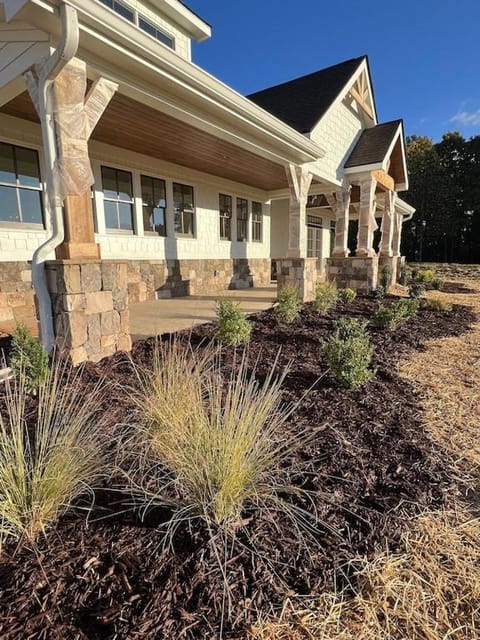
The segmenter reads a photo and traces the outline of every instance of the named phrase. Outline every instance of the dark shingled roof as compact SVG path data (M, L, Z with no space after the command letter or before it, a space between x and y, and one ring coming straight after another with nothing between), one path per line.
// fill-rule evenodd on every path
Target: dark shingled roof
M345 164L345 168L353 167L378 163L383 161L402 120L397 120L385 123L363 130L357 142Z
M309 133L315 126L333 103L366 56L361 56L296 79L266 89L246 96L252 101L301 133Z

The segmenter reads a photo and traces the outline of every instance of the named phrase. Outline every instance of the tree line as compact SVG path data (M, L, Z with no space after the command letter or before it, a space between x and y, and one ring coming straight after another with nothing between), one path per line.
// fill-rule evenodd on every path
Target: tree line
M466 263L480 263L480 135L466 139L458 132L445 133L441 142L435 143L428 137L414 135L407 138L407 158L409 173L409 190L400 196L417 209L412 220L404 224L402 252L411 261L453 262Z

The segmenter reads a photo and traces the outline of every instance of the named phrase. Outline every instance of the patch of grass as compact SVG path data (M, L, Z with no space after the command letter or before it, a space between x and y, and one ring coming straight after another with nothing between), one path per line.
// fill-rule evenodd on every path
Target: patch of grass
M373 377L374 371L370 369L373 350L370 340L366 332L365 323L353 318L344 318L336 326L334 335L323 343L323 348L329 367L335 375L340 385L347 387L359 387Z
M432 288L436 290L443 290L445 284L445 280L444 279L439 277L436 277L432 279L431 284Z
M292 323L297 318L302 307L302 303L299 297L298 291L296 287L292 285L286 285L279 291L275 308L275 312L279 320L286 323Z
M12 343L9 364L15 374L22 382L22 387L26 392L36 394L39 388L44 385L48 377L49 369L48 356L41 343L23 323L18 323L12 337Z
M217 316L219 324L216 334L217 339L223 344L230 345L238 345L247 342L250 338L252 327L245 314L240 308L240 304L228 298L220 298L217 302Z
M285 511L294 511L278 495L286 491L291 454L305 442L306 434L300 432L287 439L282 436L282 428L296 407L282 404L282 386L287 370L277 377L271 370L262 384L256 380L255 366L251 370L245 353L224 385L218 353L208 351L204 356L193 350L185 351L175 344L160 346L155 352L153 372L142 373L142 390L136 401L146 425L140 430L148 461L139 467L153 469L147 473L146 483L141 479L142 491L149 482L151 487L146 491L148 500L159 503L173 501L176 505L171 527L184 519L201 518L213 527L234 527L247 505L268 510L268 503L283 504ZM151 479L155 477L155 486L151 486ZM172 499L172 489L177 497Z
M356 291L350 288L343 288L345 289L340 289L338 292L338 297L341 302L345 304L352 303L356 298L357 296Z
M412 272L412 276L416 282L424 284L424 285L431 284L435 277L435 271L432 269L427 269L425 270L419 270Z
M69 506L74 498L88 489L92 482L102 471L102 444L101 433L96 416L102 396L100 383L86 394L79 393L80 371L73 373L68 371L66 364L58 363L48 373L38 392L38 402L33 417L27 411L26 405L27 395L24 377L5 383L5 412L0 413L0 534L2 538L11 536L33 540L59 517Z
M439 313L448 313L452 311L452 304L447 301L443 300L440 298L432 298L434 297L426 299L423 303L423 308L427 310L432 311Z
M338 299L338 290L336 284L333 282L324 282L322 283L318 283L315 290L315 297L314 304L316 309L323 314L328 312L336 303Z

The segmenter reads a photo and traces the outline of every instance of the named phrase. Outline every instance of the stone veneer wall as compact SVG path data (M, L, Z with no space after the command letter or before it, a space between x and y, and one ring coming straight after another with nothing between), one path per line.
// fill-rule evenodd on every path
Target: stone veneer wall
M312 301L315 297L315 289L319 276L317 269L317 258L293 258L289 259L276 259L277 271L277 288L279 292L284 286L291 285L296 286L302 301Z
M253 259L241 258L235 259L164 260L149 260L127 261L129 302L141 302L147 300L193 295L211 294L220 293L229 289L240 289L255 286L264 286L271 283L271 259Z
M377 256L364 258L356 257L332 257L327 259L326 267L327 281L335 281L338 288L351 288L359 293L368 294L377 287L378 279L378 270L379 258Z
M60 260L46 263L48 287L51 293L57 343L60 348L68 350L72 361L75 365L87 360L97 361L118 351L129 351L131 347L129 324L127 278L127 263L121 262L92 260L88 261Z
M22 322L32 330L37 331L37 321L33 290L32 287L31 264L27 262L0 262L0 332L11 333L18 322Z

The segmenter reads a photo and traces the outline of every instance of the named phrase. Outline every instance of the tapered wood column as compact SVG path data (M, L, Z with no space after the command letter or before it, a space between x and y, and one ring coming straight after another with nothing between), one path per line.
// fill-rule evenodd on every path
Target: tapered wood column
M385 191L385 197L384 210L382 220L381 231L380 256L385 257L393 257L393 249L392 244L395 225L394 215L395 217L395 209L396 193L391 191Z
M332 254L333 257L345 257L349 256L348 241L349 214L351 186L337 191L333 194L327 194L326 197L328 203L335 215L336 226L335 227L335 237L334 248Z
M377 182L373 177L360 182L360 201L359 224L357 240L357 249L356 254L360 257L372 257L376 255L373 246L373 238L374 232L378 227L375 217L376 203L375 194Z
M403 221L403 216L400 214L394 214L395 227L394 227L392 243L393 247L393 257L401 257L401 240Z
M312 174L308 173L303 167L296 167L289 165L286 170L290 188L289 207L289 232L287 258L305 258L307 254L306 207L308 194L312 179Z

